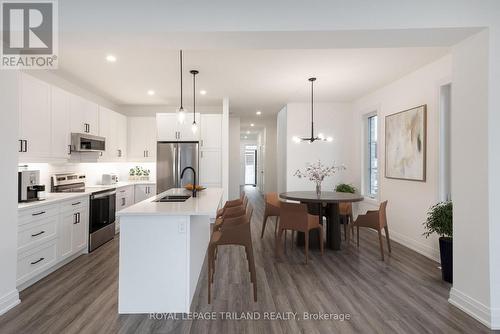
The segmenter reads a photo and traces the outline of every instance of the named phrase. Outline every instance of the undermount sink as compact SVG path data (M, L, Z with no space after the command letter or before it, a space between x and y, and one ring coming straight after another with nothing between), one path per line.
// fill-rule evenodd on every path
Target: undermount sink
M192 196L188 195L167 195L157 200L156 202L184 202Z

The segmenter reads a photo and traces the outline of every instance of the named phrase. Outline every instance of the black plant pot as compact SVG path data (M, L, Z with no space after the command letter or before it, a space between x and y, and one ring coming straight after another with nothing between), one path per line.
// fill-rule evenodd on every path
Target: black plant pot
M439 239L440 253L441 261L442 279L447 282L453 283L453 249L452 238L448 237L440 237Z

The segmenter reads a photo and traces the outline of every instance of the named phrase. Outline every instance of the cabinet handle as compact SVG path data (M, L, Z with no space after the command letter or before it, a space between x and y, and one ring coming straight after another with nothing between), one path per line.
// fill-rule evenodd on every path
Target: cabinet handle
M149 157L149 152L150 151L146 150L146 157Z
M24 151L22 152L27 152L28 150L28 141L27 140L23 140L24 142Z
M125 198L122 198L122 206L125 206L126 202Z
M71 155L72 151L72 149L71 145L68 145L68 155Z
M31 261L31 265L37 264L38 263L44 260L43 256L42 258L39 259L39 260L32 262Z
M72 203L73 206L81 204L81 202L75 202L77 203Z
M75 218L74 224L76 224L80 223L80 214L79 212L74 214Z
M88 124L88 133L92 132L91 131L91 126L92 125Z
M40 211L42 212L34 213L33 212L32 216L36 216L41 215L47 213L44 211Z
M23 140L19 140L20 146L18 153L19 152L23 152Z
M34 234L31 235L31 237L35 237L45 233L46 232L42 230L41 232Z

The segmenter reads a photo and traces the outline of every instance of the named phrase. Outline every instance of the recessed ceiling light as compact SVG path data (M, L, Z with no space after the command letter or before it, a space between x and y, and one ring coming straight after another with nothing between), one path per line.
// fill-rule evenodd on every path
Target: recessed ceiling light
M256 112L256 115L261 115L262 113L260 110Z
M249 137L245 136L244 135L244 139L247 139Z
M250 131L246 131L247 134L250 134Z
M254 127L254 123L251 123L250 126L253 127Z
M207 93L207 91L205 90L200 90L199 94L200 93L202 95L206 95Z
M153 90L149 90L148 89L147 94L151 96L155 95L155 91Z
M113 54L109 54L106 56L106 60L109 62L116 62L117 59L116 56L112 55Z

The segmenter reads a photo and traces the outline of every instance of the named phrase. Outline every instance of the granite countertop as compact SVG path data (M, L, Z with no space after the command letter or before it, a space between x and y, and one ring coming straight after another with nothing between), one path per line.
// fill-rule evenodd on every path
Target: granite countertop
M184 202L157 202L155 201L167 195L190 195L193 193L183 188L172 188L156 196L150 198L117 212L117 216L123 217L126 216L170 216L174 215L181 216L185 216L198 215L214 217L222 201L223 188L208 188L197 193L197 197L191 197Z

